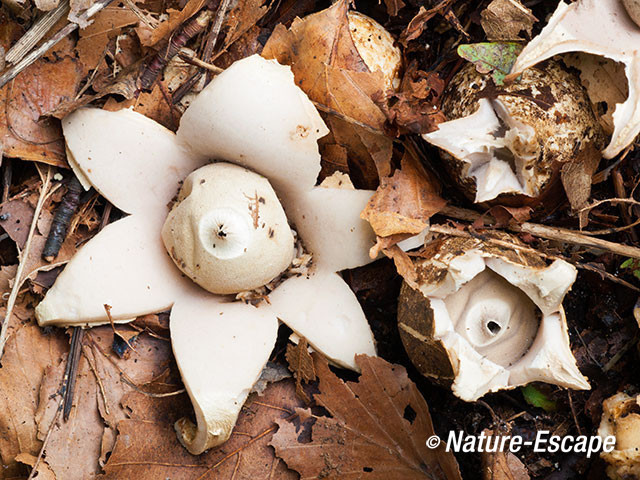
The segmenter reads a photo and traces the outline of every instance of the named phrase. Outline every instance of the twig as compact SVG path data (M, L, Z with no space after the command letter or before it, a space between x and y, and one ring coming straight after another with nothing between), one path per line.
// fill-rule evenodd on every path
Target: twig
M533 254L546 259L553 260L560 259L573 264L578 268L595 272L613 282L618 283L636 292L640 292L640 288L607 272L597 268L591 265L578 262L574 262L560 255L550 255L530 247L523 246L493 238L481 238L486 243L494 244L500 247ZM468 232L443 225L432 224L430 227L431 232L439 233L454 236L469 238L478 238L477 233L475 236Z
M634 205L640 205L640 202L633 199L627 198L612 198L608 199L605 199L597 201L592 204L585 207L579 210L578 212L588 211L602 204L607 203L628 203Z
M110 414L108 404L106 393L104 386L95 366L92 361L89 354L87 352L87 347L84 345L82 345L82 351L85 358L87 362L95 377L96 381L98 385L104 402L105 412L107 416Z
M179 53L180 58L186 62L198 67L205 69L219 75L221 73L225 70L212 64L206 62L196 57L195 53L193 51L183 48L182 48Z
M3 165L2 180L3 184L2 201L3 204L7 202L9 198L11 184L12 182L12 164L10 158L3 158Z
M27 32L10 48L5 57L6 62L10 64L14 64L22 59L49 31L56 23L68 13L69 9L69 0L62 0L56 8L48 12L35 22Z
M80 202L80 198L84 190L78 179L74 174L70 179L67 185L68 189L56 211L50 229L42 254L42 258L51 263L57 256L63 243L65 241L72 218L79 206Z
M82 346L82 339L85 331L80 327L73 327L73 330L70 351L67 361L67 368L68 376L65 391L64 389L63 412L63 421L67 421L73 404L79 359Z
M579 232L567 229L525 222L519 225L509 225L505 228L512 231L522 233L528 233L537 237L578 245L583 247L592 248L613 253L621 256L640 259L640 248L630 246L587 236ZM438 213L456 219L473 222L481 218L491 220L486 215L482 215L474 211L451 206L447 206Z
M222 0L217 10L213 25L206 39L203 54L203 62L209 62L211 58L227 11L231 0Z
M573 401L570 390L567 390L567 393L569 401L570 408L574 422L575 425L577 429L578 434L582 436L582 430L577 419L577 417Z
M161 49L150 61L140 76L139 84L142 90L150 90L156 81L160 73L166 65L180 50L191 38L203 31L211 19L212 13L206 9L196 17L187 22L178 33L171 37L165 48Z
M43 43L11 68L4 73L0 78L0 89L25 69L32 64L42 56L50 49L80 26L76 23L70 23L60 30L48 40ZM77 18L81 21L86 21L105 7L110 4L113 0L98 0L82 14Z
M630 230L629 233L630 237L633 242L638 242L638 236L634 228L638 224L640 223L640 219L632 224L631 217L627 208L620 204L619 209L624 220ZM612 178L615 192L618 197L623 198L628 197L625 190L624 181L620 172L617 168L612 173Z
M46 166L41 190L24 248L21 253L20 261L17 269L13 286L7 303L6 314L0 332L0 360L2 357L7 339L8 329L19 291L23 271L29 256L32 240L34 236L39 217L52 180L52 166ZM40 170L41 166L37 165L38 170L42 178L43 174Z

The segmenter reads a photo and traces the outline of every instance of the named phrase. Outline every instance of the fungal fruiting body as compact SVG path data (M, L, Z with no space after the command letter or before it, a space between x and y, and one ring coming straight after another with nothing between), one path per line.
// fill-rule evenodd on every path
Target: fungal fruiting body
M194 407L197 425L184 418L175 424L179 439L193 455L226 441L243 404L268 359L275 342L279 320L287 324L297 337L306 337L311 347L327 356L336 365L357 370L355 354L375 355L373 336L357 298L336 271L369 263L368 251L374 242L374 233L359 215L373 192L314 186L321 168L317 140L329 131L311 102L295 84L290 68L254 55L234 63L203 90L183 115L177 135L132 110L108 111L81 108L62 121L70 165L83 184L95 188L129 216L105 227L74 256L35 310L40 325L88 325L129 321L140 315L170 310L171 341L181 375ZM290 263L292 256L292 224L306 248L313 256L313 267L308 275L286 278L257 308L212 292L227 293L271 279ZM251 263L251 270L237 262Z
M443 158L452 177L471 200L480 203L497 199L509 202L530 203L542 196L552 187L562 164L591 155L597 155L604 142L600 125L593 112L587 95L577 77L556 62L550 61L543 65L526 70L519 79L510 85L496 86L490 76L478 73L473 64L469 64L456 74L448 86L442 104L442 109L449 121L440 124L436 131L423 135L424 139L441 149Z
M605 158L613 158L631 144L640 131L640 96L637 89L640 84L640 53L637 48L640 43L640 28L634 23L625 9L622 0L580 0L571 4L561 1L545 27L521 52L512 68L511 76L517 76L535 65L556 55L571 52L582 52L606 57L624 65L626 77L629 87L628 97L622 102L617 104L613 114L614 130L608 144L602 153Z
M227 163L215 163L200 168L187 177L180 191L177 202L169 214L162 230L162 237L166 248L178 268L201 287L213 293L226 294L255 289L266 284L289 267L294 255L294 238L284 211L273 189L266 178L241 167Z
M603 451L600 455L608 463L607 474L612 480L620 480L640 477L640 397L631 397L622 391L603 401L603 412L598 434L604 441L607 437L614 436L616 441L613 451Z
M394 43L394 39L384 27L370 17L355 11L348 12L349 31L358 52L371 72L380 71L384 78L386 89L398 90L401 80L400 73L402 66L402 55L400 50Z
M512 388L535 381L543 381L572 388L588 389L589 385L577 368L570 348L562 300L576 278L576 268L561 260L555 260L549 265L534 254L499 248L489 242L457 237L444 237L427 244L415 262L416 280L402 285L398 311L398 321L401 338L412 361L421 373L451 385L454 394L467 401L474 401L488 392ZM497 240L520 244L516 239L506 236Z

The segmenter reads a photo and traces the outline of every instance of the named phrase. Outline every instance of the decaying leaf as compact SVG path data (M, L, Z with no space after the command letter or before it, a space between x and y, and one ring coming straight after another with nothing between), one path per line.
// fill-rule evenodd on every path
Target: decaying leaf
M73 98L77 92L81 79L81 71L76 60L69 57L53 62L41 60L30 66L15 79L0 89L0 104L4 105L4 109L0 111L0 133L3 150L6 156L42 162L57 166L66 166L63 141L59 121L46 116L54 111L58 105Z
M406 46L409 42L418 38L426 28L426 23L437 14L442 14L443 16L453 2L453 0L443 0L437 4L434 8L428 10L421 6L418 12L409 23L403 32L400 37L400 43Z
M251 395L245 404L230 440L217 449L213 449L198 456L191 455L179 443L173 430L173 422L191 408L186 395L158 398L153 398L136 393L129 394L123 402L130 416L118 423L118 435L114 450L105 466L105 474L99 478L103 480L119 480L127 478L135 478L139 480L155 480L161 478L170 478L174 480L192 480L208 478L223 479L296 479L297 475L288 469L282 461L275 457L273 449L268 445L277 427L275 422L280 419L291 417L301 402L296 396L294 382L288 380L270 384L266 389L263 396Z
M384 0L385 5L389 16L394 16L398 15L398 11L404 7L405 3L401 0Z
M503 85L506 75L508 75L518 55L522 50L522 46L514 42L495 42L493 43L484 43L460 45L457 50L458 54L463 58L475 64L476 70L480 73L491 73L495 84L499 86Z
M45 334L32 319L34 310L18 303L12 314L20 320L11 327L0 370L0 429L3 433L0 437L0 455L2 474L9 478L14 475L18 476L22 471L16 462L25 463L25 457L17 458L19 454L35 456L39 452L41 445L38 433L35 415L39 402L39 393L41 382L47 368L60 362L68 348L64 333L60 330ZM4 308L0 315L4 318Z
M296 394L308 404L310 401L302 386L302 382L307 383L316 380L316 374L312 357L309 351L309 347L308 342L305 338L301 338L297 344L287 343L286 358L289 365L289 369L293 372L296 382Z
M508 451L502 451L498 450L494 452L485 451L481 453L484 480L529 480L530 477L524 464L512 453ZM482 433L487 437L492 437L491 444L494 442L493 437L502 438L498 428L494 430L486 429Z
M400 169L395 171L392 176L382 179L380 186L360 216L370 223L377 236L384 237L400 234L418 234L427 228L429 218L443 208L446 202L439 196L437 183L415 159L411 153L405 152Z
M513 41L522 40L520 33L524 31L530 38L533 24L537 22L537 18L532 14L531 10L524 6L520 0L493 0L481 14L481 24L489 41Z
M83 67L85 75L97 67L105 56L108 42L120 33L124 27L136 24L139 20L136 14L127 7L108 6L95 15L91 24L85 28L79 31L79 39L76 45L76 49L78 57Z
M435 130L438 124L447 120L439 108L439 99L445 87L445 83L437 73L421 71L415 62L408 66L402 81L400 91L392 94L393 103L387 113L390 123L397 126L401 133L425 134Z
M270 444L276 449L276 454L305 478L359 478L382 479L422 478L454 480L461 478L453 453L445 453L443 443L436 449L427 448L425 439L434 434L431 419L426 402L401 366L391 364L377 357L357 356L356 360L363 373L357 382L344 382L331 372L326 361L314 354L316 369L320 381L320 393L313 398L330 413L331 417L313 415L308 411L298 409L303 426L309 427L306 421L313 423L311 441L300 440L300 428L284 418L277 420L279 427ZM345 448L346 445L357 445L357 448Z
M150 382L168 369L171 356L169 343L148 335L140 335L134 351L125 359L121 359L112 353L110 349L114 333L110 326L95 328L86 333L78 369L73 407L68 422L57 422L52 428L51 425L60 401L59 390L65 367L65 362L52 363L40 387L39 406L35 416L38 423L38 437L43 440L49 429L53 428L46 450L46 463L55 473L58 479L82 480L100 473L99 459L112 450L115 429L118 422L126 417L126 412L121 405L121 400L125 394ZM141 385L135 389L132 385Z

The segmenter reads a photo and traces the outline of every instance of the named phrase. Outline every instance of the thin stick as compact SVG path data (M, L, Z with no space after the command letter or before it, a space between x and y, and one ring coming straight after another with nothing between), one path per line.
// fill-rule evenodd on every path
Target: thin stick
M87 352L88 348L84 345L82 345L82 351L85 358L87 362L95 377L97 383L99 387L104 404L105 410L106 415L110 415L107 398L106 396L106 392L100 377L94 364Z
M180 58L186 62L217 74L223 73L224 69L216 66L212 64L206 62L196 57L195 52L192 51L183 47L179 53Z
M23 271L28 259L32 242L35 232L38 220L53 177L51 166L46 166L46 169L41 190L27 238L16 273L14 282L7 304L6 314L0 332L0 360L2 357L7 339L8 329L19 291ZM41 166L37 166L39 172L42 178Z
M62 0L56 8L48 12L35 22L29 30L10 48L5 57L6 62L10 64L14 64L22 59L49 31L56 23L68 13L69 9L69 0Z
M506 227L509 230L521 233L528 233L537 237L578 245L583 247L592 248L613 253L620 256L640 259L640 248L630 246L587 236L579 232L567 229L525 222L519 225L510 225ZM438 213L456 219L472 222L481 218L491 220L491 219L474 211L451 206L447 206Z
M77 376L78 365L82 346L82 339L85 331L80 327L73 327L73 331L67 369L68 371L68 379L64 394L63 409L63 420L67 422L73 403L73 399L75 391L75 387Z
M207 37L203 53L203 58L204 62L208 62L211 58L216 43L227 11L231 0L222 0L216 12L216 14L212 28Z
M5 72L0 78L0 89L25 69L45 54L46 52L79 27L78 23L70 23L60 30L47 41L27 55L10 69ZM79 16L79 20L87 20L97 13L114 0L99 0Z

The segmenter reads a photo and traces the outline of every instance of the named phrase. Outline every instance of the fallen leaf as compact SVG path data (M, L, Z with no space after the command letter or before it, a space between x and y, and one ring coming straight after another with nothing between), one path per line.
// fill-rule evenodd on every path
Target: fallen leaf
M376 235L383 237L400 234L419 234L428 227L430 217L442 209L446 203L439 195L439 187L436 182L418 162L408 150L401 161L401 168L395 171L392 176L382 179L380 186L361 214L361 218L369 222Z
M314 367L313 359L309 351L309 346L308 342L305 338L301 338L297 344L288 343L286 350L286 359L289 365L289 370L293 372L294 377L296 381L296 394L308 404L310 401L302 386L302 382L308 383L316 380L316 373Z
M22 470L16 463L25 461L25 455L37 456L41 446L35 416L39 401L39 392L43 376L48 367L60 363L68 348L67 340L61 329L47 333L43 332L32 319L34 310L19 302L14 310L14 315L19 320L12 322L0 369L0 432L0 457L2 461L2 473L10 478L14 473L17 477ZM4 319L4 308L0 314ZM24 455L17 459L18 454Z
M162 40L165 39L184 22L189 19L201 10L205 3L205 0L189 0L180 11L172 8L166 9L169 16L167 20L163 21L153 28L145 24L140 25L135 29L142 45L146 47L150 47L155 45Z
M513 41L522 40L520 33L524 31L530 38L532 31L532 27L538 20L527 7L523 6L520 0L493 0L481 14L481 25L486 34L489 41Z
M614 117L615 128L609 144L603 151L604 158L612 158L632 143L640 131L640 94L636 91L640 85L640 51L637 47L640 43L640 29L630 18L619 0L580 0L570 4L561 1L541 33L524 48L513 67L513 73L509 76L516 76L524 70L552 56L567 52L578 51L606 57L625 64L629 95L625 102L616 106Z
M483 480L529 480L530 477L526 468L522 462L512 453L508 451L505 452L498 449L494 452L483 451L481 455L483 471ZM500 431L496 430L485 429L483 432L487 437L501 437ZM489 440L492 442L500 440Z
M445 83L436 72L420 71L417 66L417 62L412 62L405 72L399 91L391 95L392 106L388 109L387 114L389 122L397 127L401 133L422 134L436 130L438 124L447 120L439 108L439 99L445 87Z
M386 6L388 15L393 17L398 15L398 11L404 7L405 3L401 0L384 0L384 2Z
M265 4L265 0L238 0L234 7L227 15L224 22L223 27L226 31L222 49L220 50L225 51L251 29L256 27L256 25L269 9Z
M83 66L85 75L97 67L105 56L108 43L120 33L124 27L134 25L140 20L133 11L125 7L107 6L93 17L93 22L85 28L79 31L79 39L76 45L76 49L77 55Z
M434 7L428 10L423 6L421 6L417 14L412 19L400 36L399 42L405 46L407 46L409 42L418 38L422 34L426 27L428 21L437 14L444 14L449 7L453 2L453 0L443 0Z
M174 480L192 480L208 478L223 479L296 479L297 475L288 469L282 461L276 458L269 443L277 427L275 421L292 416L295 408L301 405L301 401L296 397L294 383L290 380L269 384L262 397L253 393L245 403L231 437L226 443L199 456L190 455L178 441L172 424L192 408L186 395L161 398L153 398L136 393L129 394L123 402L131 417L118 423L118 435L114 449L105 467L105 475L98 477L102 480L118 480L129 478L140 480L155 480L161 478L170 478Z
M276 450L276 454L305 478L365 478L389 480L411 478L422 478L454 480L461 478L453 453L447 453L443 444L435 449L429 449L425 442L434 432L427 404L415 385L409 380L405 369L376 357L356 356L356 362L363 371L357 382L344 382L331 372L326 361L314 354L320 393L314 395L315 401L326 409L332 417L316 416L307 411L298 409L302 422L306 419L312 422L312 440L305 442L299 441L300 431L292 421L283 418L276 421L280 427L270 443Z
M34 214L34 208L28 202L18 199L12 200L2 206L0 210L0 225L9 236L17 245L21 250L26 242L29 230Z
M505 78L509 73L519 54L522 50L522 46L518 43L512 42L494 42L492 43L483 43L460 45L457 50L459 56L473 63L479 73L492 73L492 77L495 85L500 86L504 85Z
M65 57L55 62L40 60L33 64L0 90L0 104L4 105L4 109L0 112L0 134L5 156L41 162L56 166L67 166L61 129L58 120L48 117L61 103L71 100L76 95L81 79L81 71L76 60L69 57Z
M112 450L115 436L104 433L116 428L119 421L127 418L127 413L120 403L124 395L135 390L132 384L142 386L151 381L167 370L172 357L169 342L146 335L140 336L135 350L124 360L110 353L114 330L109 326L94 328L85 333L82 353L78 367L73 406L67 422L58 421L52 428L52 422L60 401L59 390L66 363L58 362L48 370L40 389L40 401L36 416L39 438L43 440L51 427L52 432L46 447L46 462L60 480L83 480L100 473L99 459Z

